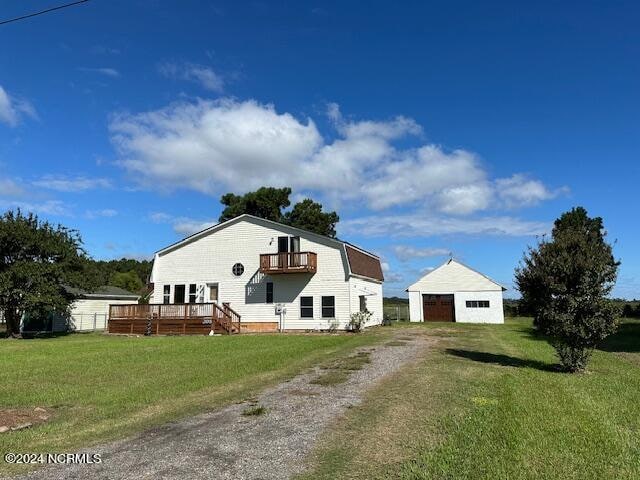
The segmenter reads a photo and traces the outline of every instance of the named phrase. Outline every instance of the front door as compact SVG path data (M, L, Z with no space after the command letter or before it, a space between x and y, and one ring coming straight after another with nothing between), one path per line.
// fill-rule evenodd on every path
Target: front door
M437 295L423 294L423 318L424 322L431 321L454 322L455 320L454 305L454 295Z
M215 284L210 284L208 285L209 291L209 301L214 303L218 303L218 285L217 283Z
M278 264L279 268L285 268L288 264L289 239L288 236L282 236L278 238Z

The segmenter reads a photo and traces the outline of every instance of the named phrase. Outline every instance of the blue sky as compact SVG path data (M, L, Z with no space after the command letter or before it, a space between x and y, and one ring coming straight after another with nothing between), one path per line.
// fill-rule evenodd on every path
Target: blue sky
M514 269L527 245L533 244L559 214L577 204L602 217L622 264L615 295L640 298L640 266L636 192L639 175L640 131L640 6L634 2L233 2L92 0L86 4L0 27L0 208L26 208L80 230L89 252L96 258L144 257L218 218L220 194L230 191L241 193L261 185L293 186L295 199L308 195L340 213L339 236L381 255L387 272L386 295L399 294L426 270L445 261L448 252L511 288ZM49 0L3 1L0 18L8 18L53 5Z

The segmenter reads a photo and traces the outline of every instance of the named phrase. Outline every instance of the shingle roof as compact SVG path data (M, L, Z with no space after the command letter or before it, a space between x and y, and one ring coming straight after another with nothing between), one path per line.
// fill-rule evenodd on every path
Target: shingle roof
M407 291L417 291L433 293L449 293L459 291L502 291L506 290L504 287L485 275L469 267L454 259L450 259L442 265L429 272L416 282L407 288Z
M94 291L90 292L79 288L66 286L64 287L66 291L73 295L77 297L99 297L103 296L116 297L139 297L139 295L128 291L119 287L107 285L96 288Z

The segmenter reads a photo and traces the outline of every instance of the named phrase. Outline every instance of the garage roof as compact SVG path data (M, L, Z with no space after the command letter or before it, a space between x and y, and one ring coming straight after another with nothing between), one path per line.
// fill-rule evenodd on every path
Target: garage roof
M407 292L416 291L430 293L450 293L458 291L503 291L507 289L485 275L469 267L454 259L450 259L442 265L429 272L416 282L407 288Z

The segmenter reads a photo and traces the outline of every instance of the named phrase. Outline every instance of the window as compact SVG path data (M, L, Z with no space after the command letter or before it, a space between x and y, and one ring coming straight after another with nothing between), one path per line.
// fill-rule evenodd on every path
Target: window
M300 318L313 318L313 297L309 296L304 297L300 297Z
M274 295L273 284L272 282L267 282L266 285L266 303L270 304L273 303L274 299Z
M232 267L232 271L235 276L241 276L244 272L244 268L243 264L239 263L237 263Z
M169 304L170 302L170 285L164 285L163 288L163 304Z
M322 296L322 318L335 318L335 296Z
M197 287L196 284L190 284L189 287L189 303L196 303L197 294L196 296Z
M185 285L175 285L174 288L174 304L181 304L185 303Z
M474 300L470 301L466 301L466 307L469 308L489 308L490 306L490 302L486 300Z
M362 295L360 295L359 298L359 311L362 312L366 312L368 311L367 306L366 296Z
M218 300L218 284L211 284L213 285L209 285L209 301L212 302L217 302Z

